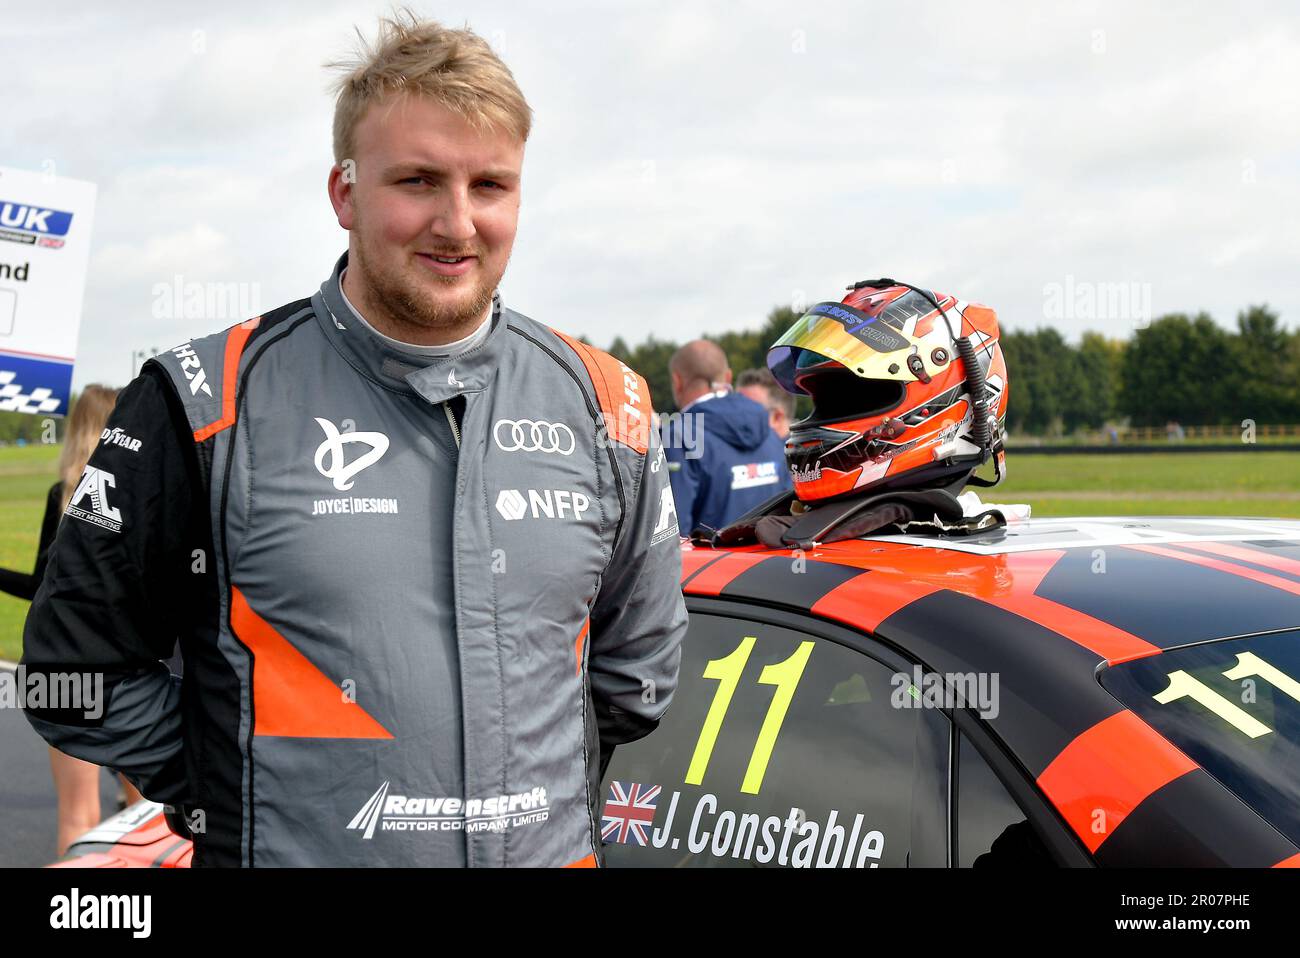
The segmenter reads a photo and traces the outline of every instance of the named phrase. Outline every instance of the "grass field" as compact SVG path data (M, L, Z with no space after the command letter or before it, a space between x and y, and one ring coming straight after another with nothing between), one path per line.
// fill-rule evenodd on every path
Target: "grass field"
M1105 494L1137 499L1150 495L1172 500L1193 495L1209 495L1224 501L1257 495L1298 500L1289 515L1295 515L1300 507L1300 452L1283 452L1143 454L1024 455L1017 457L1013 451L1008 454L1008 480L996 489L997 496L1048 493L1068 500L1074 493ZM992 474L987 466L982 474Z
M33 569L37 552L39 533L49 487L57 478L58 445L31 445L24 447L0 447L0 567L29 572ZM0 593L0 659L17 660L21 647L21 629L29 603Z
M1009 503L1028 502L1035 516L1204 515L1300 518L1300 453L1288 452L1058 455L1016 455L1008 453L1008 479L1001 485L989 490L975 489L984 501ZM987 466L981 474L992 475Z
M1300 454L1288 452L1072 455L1016 455L1009 454L1009 478L1001 487L978 491L986 502L1030 502L1035 516L1095 515L1226 515L1300 518ZM56 477L57 447L0 448L0 566L27 571L33 568L46 493ZM0 658L14 660L20 655L22 623L28 603L0 594Z

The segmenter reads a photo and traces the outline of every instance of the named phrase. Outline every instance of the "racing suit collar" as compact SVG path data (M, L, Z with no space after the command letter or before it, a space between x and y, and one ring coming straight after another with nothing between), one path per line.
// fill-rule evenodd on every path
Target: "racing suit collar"
M331 275L312 298L317 320L325 336L362 375L390 389L412 390L431 403L441 402L461 393L481 391L487 387L495 373L499 355L505 343L504 310L498 291L493 297L493 309L488 334L478 346L459 355L437 359L404 350L378 337L361 322L348 322L353 313L342 296L340 277L347 264L348 254L344 251Z

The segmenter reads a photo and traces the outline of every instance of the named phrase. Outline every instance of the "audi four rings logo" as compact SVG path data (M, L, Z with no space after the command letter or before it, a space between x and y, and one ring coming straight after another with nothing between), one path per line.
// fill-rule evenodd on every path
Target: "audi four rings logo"
M493 436L495 444L503 451L557 453L565 456L572 454L576 446L575 436L567 424L525 419L515 420L499 419L494 426Z

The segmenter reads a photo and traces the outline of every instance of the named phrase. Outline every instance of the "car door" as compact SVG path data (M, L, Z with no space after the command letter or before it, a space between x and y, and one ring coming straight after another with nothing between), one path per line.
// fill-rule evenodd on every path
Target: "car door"
M807 617L737 602L691 597L678 691L658 730L643 740L617 747L603 782L602 834L607 865L616 866L733 867L889 867L948 864L950 839L947 787L950 761L949 724L942 714L914 706L908 692L911 663L859 633Z

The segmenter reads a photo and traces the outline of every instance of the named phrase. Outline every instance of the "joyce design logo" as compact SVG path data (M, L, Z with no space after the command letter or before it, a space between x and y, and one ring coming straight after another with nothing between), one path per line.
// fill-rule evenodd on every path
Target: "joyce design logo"
M325 477L332 480L334 486L337 490L344 491L351 489L356 475L382 458L390 445L387 435L377 432L355 432L342 433L331 421L318 417L314 420L319 424L326 437L316 450L314 460L315 468ZM352 443L363 443L372 447L350 463L346 461L345 445Z

